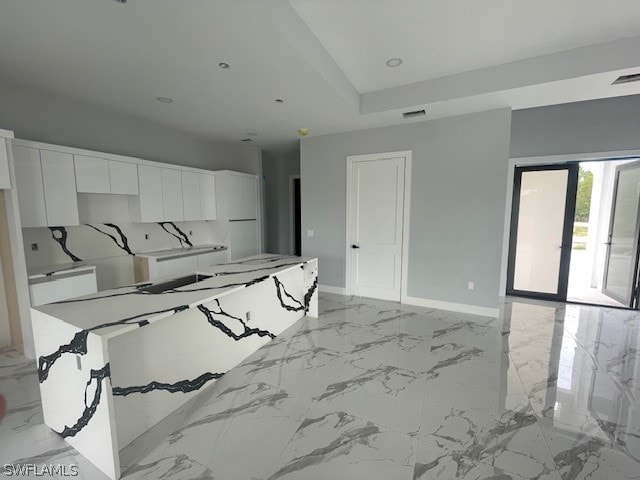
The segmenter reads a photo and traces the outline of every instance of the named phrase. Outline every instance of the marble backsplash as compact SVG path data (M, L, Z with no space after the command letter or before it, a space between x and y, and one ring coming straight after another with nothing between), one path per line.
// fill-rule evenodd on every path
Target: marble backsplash
M143 223L96 223L65 227L23 228L23 237L27 267L47 266L79 261L96 266L99 291L134 283L133 264L133 255L137 253L210 244L228 244L229 229L227 221L208 221Z

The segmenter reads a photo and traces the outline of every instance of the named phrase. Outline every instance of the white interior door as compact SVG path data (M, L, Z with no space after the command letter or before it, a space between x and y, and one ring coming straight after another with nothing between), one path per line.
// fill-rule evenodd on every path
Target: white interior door
M350 257L350 276L351 294L400 302L401 294L401 282L405 163L405 157L366 160L356 160L351 163L349 247Z

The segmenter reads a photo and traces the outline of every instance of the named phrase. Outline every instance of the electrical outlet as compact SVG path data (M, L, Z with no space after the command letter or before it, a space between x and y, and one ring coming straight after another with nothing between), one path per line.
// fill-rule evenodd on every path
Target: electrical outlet
M39 246L38 243L32 243L31 246L31 251L37 251L39 250Z
M150 236L147 232L144 236L145 240L149 240Z
M251 313L252 312L248 311L246 313L246 320L248 324L249 322L251 317Z
M314 231L312 230L307 230L306 233L307 237L314 237Z
M80 355L76 355L76 359L77 367L78 370L82 371L82 362L81 357Z
M473 281L469 281L467 286L468 290L474 290L475 287L475 283Z

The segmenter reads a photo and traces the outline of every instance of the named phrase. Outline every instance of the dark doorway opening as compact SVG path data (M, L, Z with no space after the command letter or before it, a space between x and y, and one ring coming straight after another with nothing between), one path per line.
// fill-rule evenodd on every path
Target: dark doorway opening
M293 223L292 227L293 231L293 253L297 256L301 256L301 205L300 182L300 178L293 178Z

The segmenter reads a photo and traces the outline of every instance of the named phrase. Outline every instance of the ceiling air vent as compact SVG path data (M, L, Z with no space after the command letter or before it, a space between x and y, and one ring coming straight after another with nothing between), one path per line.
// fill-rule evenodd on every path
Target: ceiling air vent
M421 110L406 112L403 113L403 118L408 119L423 116L427 115L424 109Z
M636 73L634 74L624 75L617 78L612 84L613 85L633 82L640 81L640 73Z

